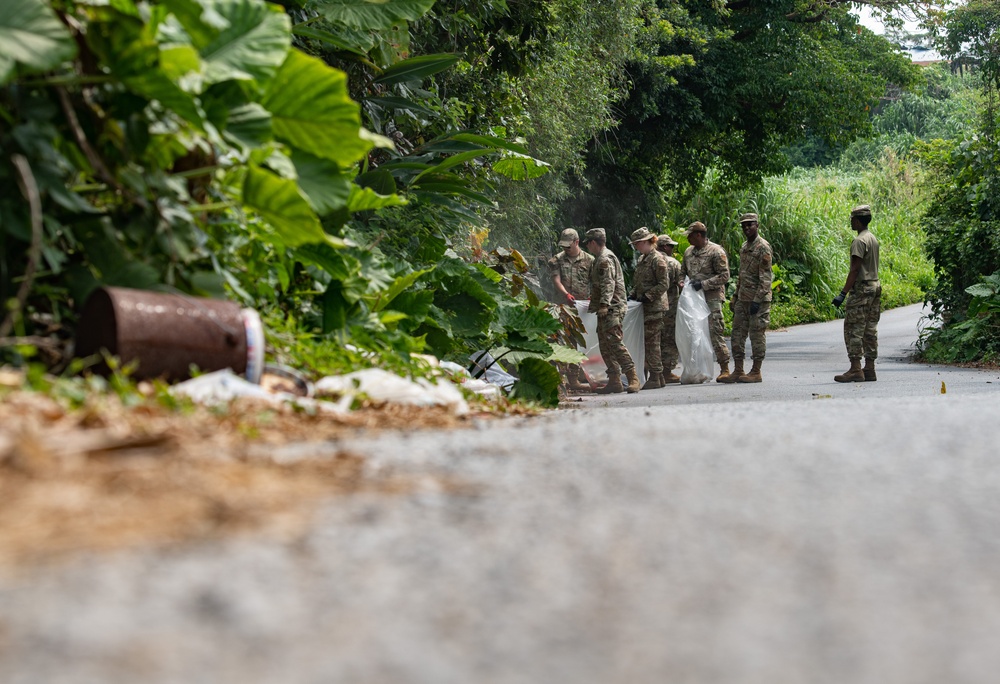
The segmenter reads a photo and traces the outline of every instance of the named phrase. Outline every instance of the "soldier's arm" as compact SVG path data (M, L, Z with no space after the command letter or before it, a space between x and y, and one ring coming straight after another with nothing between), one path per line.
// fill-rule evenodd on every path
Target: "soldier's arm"
M610 307L614 293L615 287L615 274L610 259L603 259L597 267L597 276L599 280L599 292L600 296L599 303L601 308Z
M759 261L759 269L758 273L759 281L759 287L754 297L755 302L762 303L766 300L767 294L771 291L772 279L772 257L771 250L765 250Z
M648 301L653 302L659 300L667 291L670 285L670 281L668 264L665 258L659 258L654 261L653 271L655 278L655 284L649 289L645 293L648 298Z
M730 274L728 264L728 260L724 252L720 250L715 256L712 263L714 274L713 276L702 281L703 288L711 290L718 289L724 289L730 278Z
M846 282L841 294L847 294L853 287L863 264L861 256L852 255L850 269Z

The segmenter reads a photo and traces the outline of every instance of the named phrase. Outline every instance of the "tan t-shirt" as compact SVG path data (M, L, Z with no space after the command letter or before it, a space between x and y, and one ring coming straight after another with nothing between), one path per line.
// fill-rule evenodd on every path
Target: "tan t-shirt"
M857 237L852 242L850 252L852 257L856 256L861 258L861 268L857 277L857 281L865 281L878 280L879 254L879 244L877 239L867 228L858 233Z

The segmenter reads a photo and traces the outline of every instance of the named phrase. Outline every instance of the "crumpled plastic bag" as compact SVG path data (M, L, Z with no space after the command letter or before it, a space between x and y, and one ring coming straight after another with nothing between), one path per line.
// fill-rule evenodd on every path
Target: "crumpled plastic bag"
M517 381L517 377L505 371L495 360L492 355L487 352L481 350L470 354L469 358L476 370L476 374L482 373L480 377L488 383L496 385L504 390L509 392Z
M173 386L169 392L178 396L185 396L198 403L211 406L224 404L238 398L249 398L275 405L287 403L304 408L313 408L332 413L342 413L349 410L349 403L320 401L295 395L290 393L270 391L259 385L252 383L237 375L230 369L224 369L196 377Z
M363 394L373 401L418 406L443 406L448 408L456 415L463 415L469 412L469 407L458 387L449 381L444 380L436 385L422 378L411 380L377 368L369 368L338 376L326 376L315 383L315 391L317 395L334 395L345 398Z
M682 290L678 301L675 328L675 337L682 369L680 380L682 384L696 384L708 382L712 379L714 368L714 352L711 342L709 322L711 312L704 293L689 286L690 279L685 277L685 285Z

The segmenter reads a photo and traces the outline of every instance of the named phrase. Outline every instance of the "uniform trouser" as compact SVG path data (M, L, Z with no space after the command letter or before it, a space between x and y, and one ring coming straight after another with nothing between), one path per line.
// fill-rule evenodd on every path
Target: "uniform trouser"
M676 325L676 309L672 308L665 312L663 323L661 327L661 333L659 345L663 372L670 373L676 365L679 355L676 343L675 329Z
M634 368L634 363L628 351L623 342L622 324L625 312L618 313L612 312L605 315L598 315L597 333L601 355L608 369L609 378L619 377L623 372L627 373Z
M849 294L845 309L844 338L850 360L860 360L862 356L873 361L878 357L878 341L877 326L880 319L882 287L878 281L868 281L856 285Z
M664 321L664 312L656 312L644 315L645 370L651 373L659 373L663 371L660 343Z
M711 312L709 323L711 341L716 357L717 363L728 365L730 358L730 354L725 342L724 327L724 320L722 310L722 300L707 300Z
M586 383L587 381L586 376L582 367L580 364L564 364L557 364L562 373L566 376L567 380L577 380Z
M745 346L748 335L752 348L752 358L756 361L764 359L766 350L766 332L769 326L770 312L770 302L761 303L757 314L752 316L749 312L751 302L743 302L737 301L734 312L731 341L732 345L732 354L734 358L741 361L745 358Z

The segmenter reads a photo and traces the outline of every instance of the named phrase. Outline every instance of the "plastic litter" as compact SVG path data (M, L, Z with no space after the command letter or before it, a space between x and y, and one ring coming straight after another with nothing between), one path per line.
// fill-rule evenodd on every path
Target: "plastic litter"
M678 302L678 309L676 315L675 336L682 368L681 377L681 384L696 384L708 382L712 379L714 354L711 342L709 320L711 312L703 291L697 291L688 286L690 279L685 277L685 285L682 289Z
M350 398L337 402L319 401L284 392L273 392L236 375L228 368L185 381L173 386L170 390L172 394L187 397L198 403L211 406L224 404L238 398L249 398L275 405L286 403L308 409L315 409L335 413L346 413L350 406Z
M517 381L517 377L505 371L488 352L482 351L477 351L469 356L475 370L473 374L477 374L485 369L485 372L479 378L491 384L496 385L504 390L509 392Z
M315 393L320 396L339 396L341 402L350 400L359 395L364 395L373 401L418 406L445 406L457 415L463 415L469 412L469 408L460 390L449 381L435 385L422 378L414 380L407 379L377 368L370 368L339 376L326 376L315 383Z

